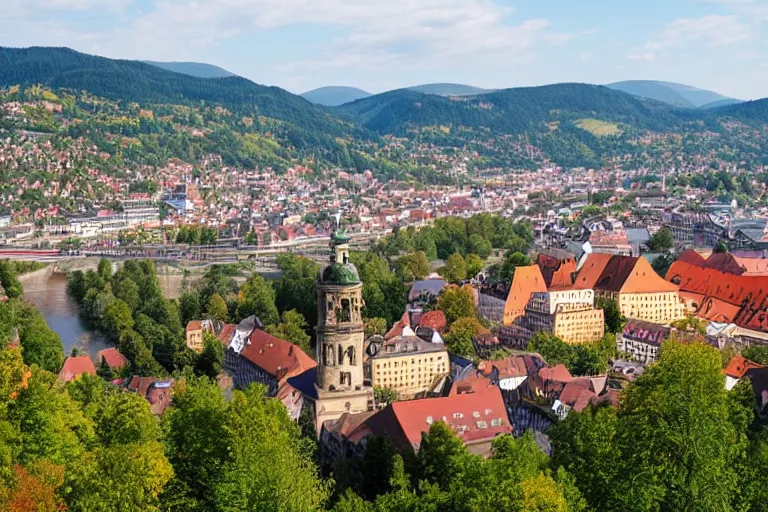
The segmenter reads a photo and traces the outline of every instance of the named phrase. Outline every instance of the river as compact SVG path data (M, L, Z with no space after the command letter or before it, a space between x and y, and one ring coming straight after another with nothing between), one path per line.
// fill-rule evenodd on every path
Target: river
M101 333L89 329L79 318L77 305L67 292L67 278L66 274L51 272L45 269L28 275L21 276L20 280L24 288L24 295L25 299L35 305L45 318L50 328L60 336L65 354L69 355L75 347L89 354L92 358L96 357L97 352L110 346L105 338ZM157 277L164 295L169 298L177 298L181 292L183 285L183 275L163 275Z

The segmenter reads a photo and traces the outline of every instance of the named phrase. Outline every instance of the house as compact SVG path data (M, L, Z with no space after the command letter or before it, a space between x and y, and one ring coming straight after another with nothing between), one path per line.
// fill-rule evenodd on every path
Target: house
M299 347L287 341L274 337L256 326L262 323L251 316L235 327L230 325L223 327L219 337L227 348L225 352L225 368L232 375L234 386L239 389L243 389L253 382L266 385L268 396L277 397L286 407L292 419L298 420L303 406L302 393L289 384L288 380L315 369L318 364ZM227 334L231 336L229 340L225 339Z
M110 348L99 351L97 355L97 360L99 361L99 365L105 364L109 369L114 371L123 368L128 364L128 360L115 348Z
M725 369L723 371L726 377L725 387L729 391L739 383L750 370L754 369L765 368L765 366L744 358L741 354L736 354L729 362Z
M686 309L680 297L679 286L660 277L653 269L648 261L644 258L603 254L590 254L575 279L573 289L593 289L596 299L605 298L614 300L624 317L662 324L667 324L685 317Z
M427 433L432 423L442 421L452 428L473 454L490 455L491 444L496 436L514 432L508 420L500 392L497 388L492 387L480 392L446 397L396 402L375 413L365 412L355 415L343 415L339 420L324 422L320 438L325 451L342 452L352 453L357 457L364 455L364 443L372 436L388 438L398 450L418 452L423 434Z
M150 405L151 412L156 415L162 414L172 401L173 391L174 379L162 379L155 377L133 375L128 381L126 387L128 391L136 393L146 399Z
M65 383L74 380L83 374L96 375L96 369L90 357L86 355L87 356L77 356L67 357L59 374L59 379Z
M671 328L662 325L638 320L629 320L624 329L616 338L617 352L627 354L627 358L632 361L641 363L646 365L657 361L663 341L669 338Z
M387 340L377 347L378 351L367 359L370 366L371 383L374 388L389 389L396 392L401 399L409 399L419 396L423 396L439 387L440 382L449 374L449 359L446 347L442 342L434 343L423 340L417 336L400 336Z
M195 320L189 321L186 327L186 346L197 352L202 352L204 343L204 334L208 332L215 332L214 324L212 320L207 319L203 320Z

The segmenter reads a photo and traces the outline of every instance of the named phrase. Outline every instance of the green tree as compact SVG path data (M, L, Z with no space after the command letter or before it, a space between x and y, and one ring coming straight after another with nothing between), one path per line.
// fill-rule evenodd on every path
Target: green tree
M114 288L115 297L121 300L127 304L131 311L136 311L140 308L141 302L139 287L134 281L128 278L120 280Z
M485 261L479 256L475 254L471 254L466 258L467 272L467 278L471 279L481 272L485 266Z
M457 284L461 282L467 278L467 265L465 260L460 253L456 252L449 257L446 262L446 265L440 270L441 274L446 281Z
M448 350L452 353L463 356L473 356L475 352L473 341L478 332L480 325L476 318L471 317L460 318L453 322L445 339Z
M312 351L310 343L311 338L306 331L308 326L303 316L297 310L289 310L283 312L281 316L281 322L276 325L267 326L267 331L275 337L288 341L296 345L306 353L311 355Z
M279 317L277 308L275 304L275 291L269 283L260 275L254 274L244 283L240 290L237 310L238 318L241 320L252 315L257 317L266 325L278 323Z
M723 240L719 240L713 249L713 253L725 253L729 252L729 248L727 243Z
M456 435L454 431L444 422L436 421L430 425L428 433L423 434L417 456L420 477L436 484L441 490L448 490L453 481L460 478L469 458L471 457L464 444Z
M185 326L191 321L201 319L202 315L202 307L200 301L200 294L194 291L187 291L183 293L179 299L179 305L182 325Z
M117 340L122 332L132 330L134 326L134 321L130 307L123 300L116 299L107 307L102 322L104 331L112 340Z
M506 252L500 268L498 278L505 282L511 282L516 268L522 266L528 266L532 264L531 259L523 253L518 251L511 252L511 250Z
M530 352L537 352L546 360L549 365L563 364L569 368L573 366L576 358L573 347L554 335L543 331L539 331L533 334L529 341L527 349Z
M481 234L473 234L469 237L468 244L468 253L476 255L484 260L488 258L492 251L492 245L490 241Z
M206 306L206 317L222 322L226 321L228 317L228 310L227 305L222 297L217 294L212 294L209 299Z
M225 511L255 510L264 511L313 511L324 505L330 494L329 484L320 478L301 438L298 426L290 420L283 405L278 401L265 397L263 387L251 386L244 391L236 391L229 406L225 426L229 439L236 441L229 444L228 459L221 468L221 478L216 484L214 490L219 509Z
M553 455L550 464L552 468L564 467L576 480L576 484L589 504L594 510L603 509L610 510L615 509L615 504L608 503L606 489L612 488L616 479L621 455L616 439L618 426L616 410L608 405L595 408L588 408L580 413L571 411L565 420L554 425L548 432L553 449Z
M647 244L651 250L659 252L666 251L674 247L674 239L672 230L668 227L664 226L651 236Z
M396 262L395 266L398 277L405 282L422 279L428 275L431 271L430 263L427 257L426 253L420 251L400 257Z
M727 395L721 370L721 359L717 350L705 345L665 342L658 363L647 368L647 372L625 391L620 411L617 441L622 454L619 477L614 488L617 501L623 510L728 510L738 493L738 482L733 463L743 456L746 448L731 420Z
M206 332L204 336L202 352L198 355L195 366L196 373L199 375L204 375L211 378L216 378L221 372L223 367L225 355L224 346L215 335Z
M5 295L10 299L15 299L23 297L23 288L21 284L18 280L14 269L10 261L0 260L0 284L5 291Z
M622 314L616 302L610 299L604 298L600 298L595 301L595 307L598 309L602 309L604 314L605 330L606 333L617 333L622 332L627 320Z
M471 289L464 287L446 288L438 297L437 305L437 309L442 311L445 315L449 325L461 318L476 318L477 314L476 312L473 293Z
M276 261L282 273L281 278L275 284L276 296L275 300L277 308L281 313L290 310L296 310L305 318L310 325L317 325L317 277L320 271L319 265L310 259L290 253L284 253L277 256Z
M385 319L378 317L373 318L369 318L365 320L365 334L366 338L375 335L379 335L383 336L387 331L387 323Z

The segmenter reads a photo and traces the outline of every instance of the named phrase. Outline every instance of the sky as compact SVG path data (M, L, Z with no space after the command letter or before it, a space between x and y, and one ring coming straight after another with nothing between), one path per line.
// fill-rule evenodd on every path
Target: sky
M642 79L680 82L741 99L768 98L768 0L202 0L0 0L0 46L66 46L79 51L115 58L169 61L194 61L214 64L261 84L276 85L297 93L328 85L353 85L373 93L425 83L454 82L489 88L503 88L563 82L610 83L616 81Z

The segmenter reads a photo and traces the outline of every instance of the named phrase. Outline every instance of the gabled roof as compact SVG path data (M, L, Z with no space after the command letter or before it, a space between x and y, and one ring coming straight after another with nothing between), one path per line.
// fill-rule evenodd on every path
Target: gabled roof
M537 257L537 263L546 283L549 288L559 288L570 287L573 283L573 275L576 271L577 264L575 258L572 254L565 251L559 251L558 253L552 254L541 252Z
M115 348L111 347L98 352L97 357L100 364L103 359L110 368L119 368L125 366L129 361Z
M64 382L68 382L85 373L92 375L96 375L96 369L93 362L89 356L75 356L66 358L58 377Z
M574 288L579 289L594 289L596 284L612 257L610 254L594 253L588 255L586 260L582 266L574 282Z
M396 446L403 448L410 447L417 450L422 440L422 434L428 432L432 423L442 421L454 429L459 437L466 443L492 439L499 434L512 433L513 429L509 422L506 409L499 388L492 387L479 392L455 395L447 397L395 402L370 418L366 423L373 434L390 438Z
M744 358L741 354L736 354L730 361L723 371L724 374L735 379L741 379L750 370L756 368L765 368L765 366Z
M256 328L251 334L248 342L241 352L241 356L273 376L279 381L297 375L317 366L317 362L309 356L299 347L287 341L275 337L266 332Z
M536 292L547 292L547 287L538 265L530 265L532 266L517 267L514 272L513 278L506 301L505 308L504 323L510 323L523 314L532 294Z

